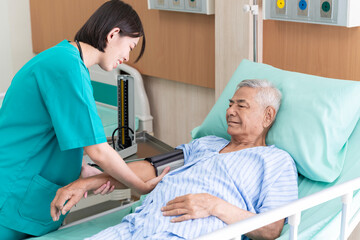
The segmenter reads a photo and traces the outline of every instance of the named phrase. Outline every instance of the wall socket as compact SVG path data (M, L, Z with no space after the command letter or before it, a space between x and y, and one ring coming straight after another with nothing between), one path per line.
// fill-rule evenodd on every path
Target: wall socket
M303 16L308 17L309 15L309 1L311 0L299 0L298 3L297 9L297 13L299 16Z
M215 0L147 0L149 9L153 9L169 11L183 12L194 13L210 15L215 14ZM283 1L285 0L280 0Z
M323 18L330 18L331 20L332 16L332 0L321 0L320 3L320 16Z
M167 8L168 6L168 5L167 1L163 0L156 0L155 2L155 6L159 8Z
M184 0L170 0L169 3L169 8L172 9L184 9Z
M276 0L276 7L275 5L276 10L276 14L282 15L286 15L287 1L288 0Z
M185 0L185 9L192 10L196 10L200 11L202 9L202 5L200 4L202 4L201 0Z

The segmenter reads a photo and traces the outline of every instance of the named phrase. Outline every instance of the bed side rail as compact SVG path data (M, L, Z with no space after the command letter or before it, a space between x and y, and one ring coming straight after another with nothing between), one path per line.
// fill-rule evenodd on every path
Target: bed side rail
M206 235L201 236L196 240L206 240L229 239L233 240L237 239L241 239L241 235L282 219L288 217L288 222L290 226L289 237L290 240L297 240L298 227L301 220L301 212L305 210L339 197L342 197L342 214L341 225L340 240L348 239L347 238L353 229L349 232L350 206L353 196L353 192L358 189L360 189L360 177L328 188L295 201L291 203L273 210L264 213L258 214L254 216L236 223L235 223Z

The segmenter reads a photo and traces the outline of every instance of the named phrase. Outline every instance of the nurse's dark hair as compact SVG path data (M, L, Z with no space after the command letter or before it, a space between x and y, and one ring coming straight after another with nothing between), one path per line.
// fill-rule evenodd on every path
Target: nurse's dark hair
M110 31L116 27L120 29L120 36L126 36L134 38L143 37L142 42L141 50L139 55L135 61L136 62L143 56L145 49L146 40L145 39L145 35L142 23L139 16L133 8L129 5L120 0L113 0L106 2L96 10L93 14L87 21L80 29L76 34L74 39L91 45L96 48L103 53L107 45L107 36Z

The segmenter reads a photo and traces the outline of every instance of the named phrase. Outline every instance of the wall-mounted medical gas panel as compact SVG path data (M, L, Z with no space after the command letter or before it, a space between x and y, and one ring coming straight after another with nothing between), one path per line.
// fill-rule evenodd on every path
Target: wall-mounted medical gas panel
M360 0L264 0L264 19L280 20L287 21L310 23L331 25L351 27L360 26Z
M172 11L186 12L193 13L197 13L210 15L215 13L214 0L148 0L148 5L149 9L165 10Z

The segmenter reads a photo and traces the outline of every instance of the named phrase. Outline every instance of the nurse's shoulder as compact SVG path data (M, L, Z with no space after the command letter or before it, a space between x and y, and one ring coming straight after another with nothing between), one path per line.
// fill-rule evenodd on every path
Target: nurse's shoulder
M63 41L56 45L42 52L35 56L33 60L36 65L33 67L43 68L47 69L54 68L58 70L65 69L69 66L73 66L73 64L77 64L81 63L80 55L78 50L66 40Z

